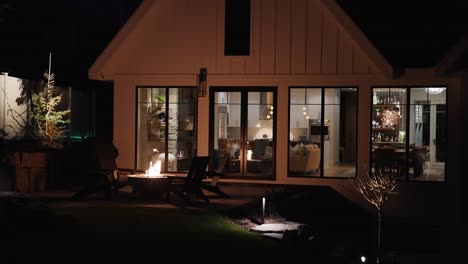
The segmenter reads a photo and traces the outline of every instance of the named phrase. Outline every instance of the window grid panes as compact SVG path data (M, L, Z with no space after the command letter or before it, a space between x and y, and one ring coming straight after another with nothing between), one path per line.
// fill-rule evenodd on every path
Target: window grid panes
M445 181L446 125L446 87L395 87L390 88L373 88L372 94L371 137L371 172L375 174L390 174L400 180L419 181Z
M151 163L161 162L161 172L183 172L189 169L191 158L195 155L196 145L196 107L197 103L196 88L192 87L138 87L137 116L137 136L136 159L136 170L147 170Z
M357 88L306 87L304 88L290 88L289 155L289 177L355 177L356 171L357 92Z

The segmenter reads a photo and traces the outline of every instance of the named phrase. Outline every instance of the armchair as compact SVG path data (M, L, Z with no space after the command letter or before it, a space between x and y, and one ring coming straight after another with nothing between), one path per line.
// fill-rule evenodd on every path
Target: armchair
M310 144L306 145L299 146L297 151L290 149L289 162L289 171L293 173L300 173L305 175L312 172L317 171L320 167L320 148L315 144Z

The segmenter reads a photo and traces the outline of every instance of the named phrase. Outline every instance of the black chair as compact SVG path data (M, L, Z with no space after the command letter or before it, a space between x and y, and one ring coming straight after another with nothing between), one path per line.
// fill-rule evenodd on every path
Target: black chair
M83 147L81 151L82 160L81 160L83 171L82 175L85 179L85 183L82 189L73 195L73 198L77 199L81 199L95 193L103 192L107 198L117 195L120 189L128 185L125 175L132 173L132 170L118 169L115 160L119 154L117 148L115 147L110 139L98 138L86 138L83 143Z
M209 156L193 156L191 164L187 176L182 179L173 179L170 184L169 191L169 199L172 192L187 202L191 202L194 198L200 198L209 203L208 198L204 195L202 187L203 185L203 178L209 162Z
M375 160L375 169L376 173L380 173L394 176L398 176L399 174L399 170L400 168L396 158L395 151L394 149L390 148L378 148L374 150Z

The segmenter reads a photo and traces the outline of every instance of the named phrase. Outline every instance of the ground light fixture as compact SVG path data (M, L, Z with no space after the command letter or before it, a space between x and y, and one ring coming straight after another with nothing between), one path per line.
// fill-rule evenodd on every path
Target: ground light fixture
M265 207L266 198L264 197L262 197L262 210L261 217L261 221L262 225L264 223Z

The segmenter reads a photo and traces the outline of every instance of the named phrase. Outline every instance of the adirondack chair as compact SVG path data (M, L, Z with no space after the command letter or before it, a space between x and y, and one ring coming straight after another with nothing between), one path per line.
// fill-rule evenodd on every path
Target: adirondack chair
M171 193L173 193L187 202L191 202L195 198L200 198L209 204L209 199L205 196L202 189L203 181L204 174L208 165L209 160L209 156L193 156L191 164L187 176L182 179L176 179L172 180L169 189L169 198Z
M225 154L220 157L219 162L217 167L214 171L208 172L205 174L208 178L212 178L211 179L210 181L204 181L202 187L203 189L219 195L224 198L230 198L230 196L223 191L222 191L218 185L219 179L224 176L224 173L223 173L226 163L230 156L230 153L226 152Z
M95 193L103 192L107 198L117 195L119 190L129 184L124 175L132 173L130 170L118 169L115 160L119 154L117 148L113 145L112 140L100 138L87 138L83 143L83 147L81 155L82 159L79 161L83 163L83 171L82 175L86 178L85 186L72 196L76 199L81 199Z

